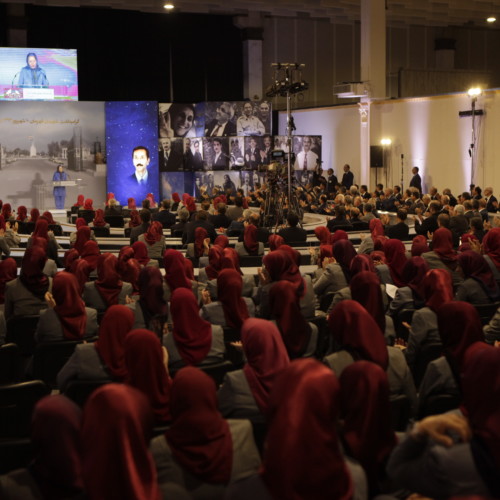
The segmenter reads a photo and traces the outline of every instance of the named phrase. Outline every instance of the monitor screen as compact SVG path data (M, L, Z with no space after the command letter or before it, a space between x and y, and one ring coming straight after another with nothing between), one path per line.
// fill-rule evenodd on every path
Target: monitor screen
M0 47L0 100L7 100L78 100L77 53L76 49L11 48L5 47Z

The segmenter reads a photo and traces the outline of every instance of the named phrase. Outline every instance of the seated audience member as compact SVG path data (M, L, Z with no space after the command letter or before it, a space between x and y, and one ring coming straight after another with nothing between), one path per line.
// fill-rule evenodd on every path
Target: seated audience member
M47 259L46 252L40 247L34 246L26 250L22 260L20 273L19 277L6 283L5 290L5 300L4 313L6 321L13 316L26 316L39 315L41 310L46 308L45 293L52 291L52 278L46 276L43 272Z
M5 294L6 284L11 281L17 278L17 266L16 261L12 258L8 258L0 261L0 311L3 312L5 300Z
M455 396L459 400L462 395L460 377L464 370L464 364L465 354L469 346L476 342L483 342L484 339L480 317L475 308L470 303L459 301L453 301L440 306L437 312L438 329L440 338L443 344L443 356L429 363L419 389L419 409L424 410L430 396L443 395Z
M345 207L341 205L337 205L334 210L335 215L335 219L330 219L327 224L327 228L333 233L336 229L334 228L341 227L347 231L353 229L352 225L349 220L346 216L346 212Z
M500 228L496 227L488 231L483 239L482 250L483 248L483 255L495 277L496 281L500 284Z
M208 254L210 246L210 239L208 238L208 234L205 228L201 227L197 227L195 230L195 238L194 242L187 245L186 253L186 257L195 259L195 262Z
M203 227L207 231L207 235L210 239L211 242L213 242L217 236L214 227L208 220L208 214L205 210L201 210L196 212L196 216L194 221L189 222L184 226L184 230L182 236L182 240L183 244L193 243L195 239L195 229L199 227Z
M90 240L84 244L82 252L80 256L82 260L84 260L90 265L91 275L96 276L95 272L97 268L98 261L101 254L98 246L95 241Z
M464 277L464 281L458 286L455 296L456 300L468 302L474 305L481 304L487 304L500 301L500 289L488 264L481 254L470 250L458 254L458 262Z
M31 440L33 460L28 467L14 470L0 477L0 498L7 500L12 499L34 500L39 499L62 499L75 500L86 498L82 476L81 439L82 412L76 404L62 395L54 395L45 397L38 401L33 412L31 430Z
M80 256L83 251L84 246L86 242L91 240L91 228L86 225L81 225L76 232L76 236L73 247L79 252Z
M182 236L182 235L187 224L189 220L190 215L188 210L184 208L182 208L178 213L179 221L172 226L171 227L171 235L174 236Z
M153 439L150 446L156 465L159 483L174 482L182 486L195 498L223 498L226 485L256 474L260 465L260 457L253 438L252 426L248 420L225 420L218 411L215 385L212 379L200 370L189 366L180 370L173 382L171 392L172 422L165 433Z
M146 244L148 255L151 259L158 259L162 257L166 247L165 242L165 236L163 235L163 231L161 223L157 221L153 221L149 226L146 232L138 236L138 241L142 241Z
M226 213L227 217L233 221L236 221L243 216L243 198L240 196L236 196L234 201L234 205L227 208Z
M208 265L207 265L199 270L198 281L202 283L207 283L208 281L217 280L218 275L222 268L222 261L224 254L223 248L217 245L213 245L208 251Z
M117 304L126 304L126 297L132 295L133 289L131 284L121 280L117 271L117 256L107 253L99 256L97 267L97 280L92 282L86 283L83 298L87 306L95 308L100 312L105 311L109 306Z
M176 222L176 214L171 212L170 211L170 200L166 199L161 202L159 211L152 216L153 221L157 221L161 223L163 229L167 229L173 226Z
M173 329L164 338L163 342L169 354L169 368L175 370L187 365L195 366L221 362L224 358L225 348L223 331L221 326L211 324L200 317L197 301L191 291L181 287L172 292L170 304L170 311L173 325Z
M29 221L35 223L36 223L40 216L40 213L38 209L36 208L32 208L30 212L30 217Z
M269 421L262 467L257 475L229 486L225 499L231 500L270 499L297 499L306 500L351 498L360 500L368 498L368 489L365 475L361 466L343 455L341 444L337 431L339 427L340 389L337 378L332 372L315 360L311 359L301 359L293 362L277 376L269 398Z
M137 210L131 210L129 214L130 219L128 223L128 227L130 228L134 228L139 226L143 223L142 222L140 218L139 213Z
M139 213L140 221L141 219L141 224L135 227L132 227L130 234L130 245L134 245L132 244L139 240L138 239L140 235L146 233L149 227L151 219L151 212L146 209L142 209Z
M500 397L500 386L498 382L498 367L500 363L500 350L486 345L474 344L466 351L462 380L463 401L462 405L465 416L450 413L428 417L418 422L394 450L388 463L387 470L397 487L431 498L446 498L470 496L488 498L498 496L498 472L500 468L499 450L500 420L498 401Z
M63 271L55 275L52 285L52 292L47 292L46 297L48 308L40 312L40 317L34 337L37 343L68 340L79 340L94 337L97 333L98 328L97 321L97 310L86 307L80 295L78 281L73 274Z
M419 258L422 254L430 251L430 249L427 242L427 238L422 235L418 235L413 238L412 243L411 250L410 252L413 257L419 256Z
M418 235L422 235L426 236L430 233L434 233L438 227L438 216L442 207L438 201L432 201L429 203L428 210L429 216L424 220L422 215L417 215L414 220L415 222L415 231Z
M127 201L127 208L130 210L136 210L137 208L136 202L135 198L131 197L129 197Z
M171 293L178 288L184 287L192 291L193 295L198 299L198 282L188 276L185 262L186 260L184 256L179 251L172 249L168 249L164 254L163 259L165 271L165 280L167 287L165 291L165 299L169 302Z
M208 220L215 228L228 228L232 221L233 220L226 215L227 208L227 204L221 202L217 204L216 208L217 210L216 214L210 216Z
M289 365L289 359L279 330L272 322L255 318L249 318L243 324L241 331L241 342L246 359L246 363L243 369L229 372L224 377L223 383L218 393L219 410L225 418L245 418L255 422L264 422L264 415L268 412L269 396L275 377Z
M105 221L104 216L104 211L101 209L97 209L95 213L95 216L93 220L93 226L95 227L99 227L108 228L109 230L110 225Z
M387 215L384 224L384 230L387 237L391 239L398 239L406 242L409 238L409 226L405 222L407 218L407 214L406 210L401 209L397 211L397 222L393 225L389 225L389 219Z
M384 245L384 252L392 281L395 286L399 287L403 287L407 284L403 277L403 269L408 260L406 256L405 246L399 239L388 239Z
M71 381L76 380L95 380L123 382L127 373L125 363L123 342L126 336L133 328L134 318L133 313L128 307L120 305L114 305L107 310L99 326L99 339L92 343L82 343L77 345L74 352L58 374L57 379L57 384L60 391L64 392Z
M141 329L134 329L127 334L124 341L125 364L127 373L125 383L140 390L148 399L154 414L155 425L164 425L170 421L170 399L171 381L166 364L168 356L157 335L149 330Z
M364 254L369 254L375 250L382 250L384 244L387 239L385 232L384 227L380 219L372 218L369 222L369 229L372 237L365 237L362 234L362 241L358 249L359 254L366 253Z
M357 460L363 468L367 477L371 498L383 492L387 481L386 464L391 452L396 445L398 440L391 426L391 411L389 397L389 387L387 375L377 364L366 361L356 361L344 369L340 378L340 416L344 424L342 428L343 441L347 456Z
M264 255L264 244L258 241L257 236L257 227L250 223L245 226L243 238L243 242L236 243L235 248L239 256L258 255Z
M94 217L95 216L95 212L93 206L93 200L89 198L85 200L84 204L83 209L78 210L78 217L82 217L83 218L87 221L91 221Z
M317 226L314 230L315 235L319 241L321 245L325 245L329 244L330 231L324 226Z
M305 242L307 239L307 232L304 228L298 227L299 222L299 218L297 214L293 212L290 212L287 217L287 221L288 227L281 229L278 234L285 240L285 243L301 242Z
M37 237L43 239L46 243L46 247L47 257L53 261L57 262L58 258L58 250L60 247L55 238L53 232L48 230L48 224L47 220L43 219L38 219L37 223L35 224L35 228L27 243L27 250L35 243Z

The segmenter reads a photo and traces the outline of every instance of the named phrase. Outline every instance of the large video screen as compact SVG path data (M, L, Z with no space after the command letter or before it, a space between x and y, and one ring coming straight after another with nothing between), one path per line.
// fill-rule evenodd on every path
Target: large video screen
M78 101L77 53L77 49L14 48L0 47L0 100L41 100L45 101L60 100Z

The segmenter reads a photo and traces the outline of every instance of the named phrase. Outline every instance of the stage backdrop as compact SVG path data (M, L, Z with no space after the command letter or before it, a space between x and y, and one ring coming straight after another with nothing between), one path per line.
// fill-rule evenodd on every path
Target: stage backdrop
M28 210L35 206L40 209L51 209L55 207L52 191L52 177L58 164L63 164L70 180L77 180L78 186L66 188L66 208L74 204L79 193L96 200L103 200L105 196L105 135L104 102L13 102L1 101L0 106L0 199L11 204L15 208L20 205L26 205Z

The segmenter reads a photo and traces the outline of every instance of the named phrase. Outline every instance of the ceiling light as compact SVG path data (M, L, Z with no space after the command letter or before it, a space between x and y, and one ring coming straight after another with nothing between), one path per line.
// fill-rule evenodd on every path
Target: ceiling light
M475 88L470 88L467 93L468 93L469 97L477 97L481 95L482 94L482 90L478 87L473 87Z
M489 23L494 23L496 20L496 18L492 16L489 17L485 20Z
M170 10L174 9L175 5L171 3L167 3L163 5L164 9L169 10Z
M392 140L388 138L384 138L379 142L384 146L388 146L392 144Z

